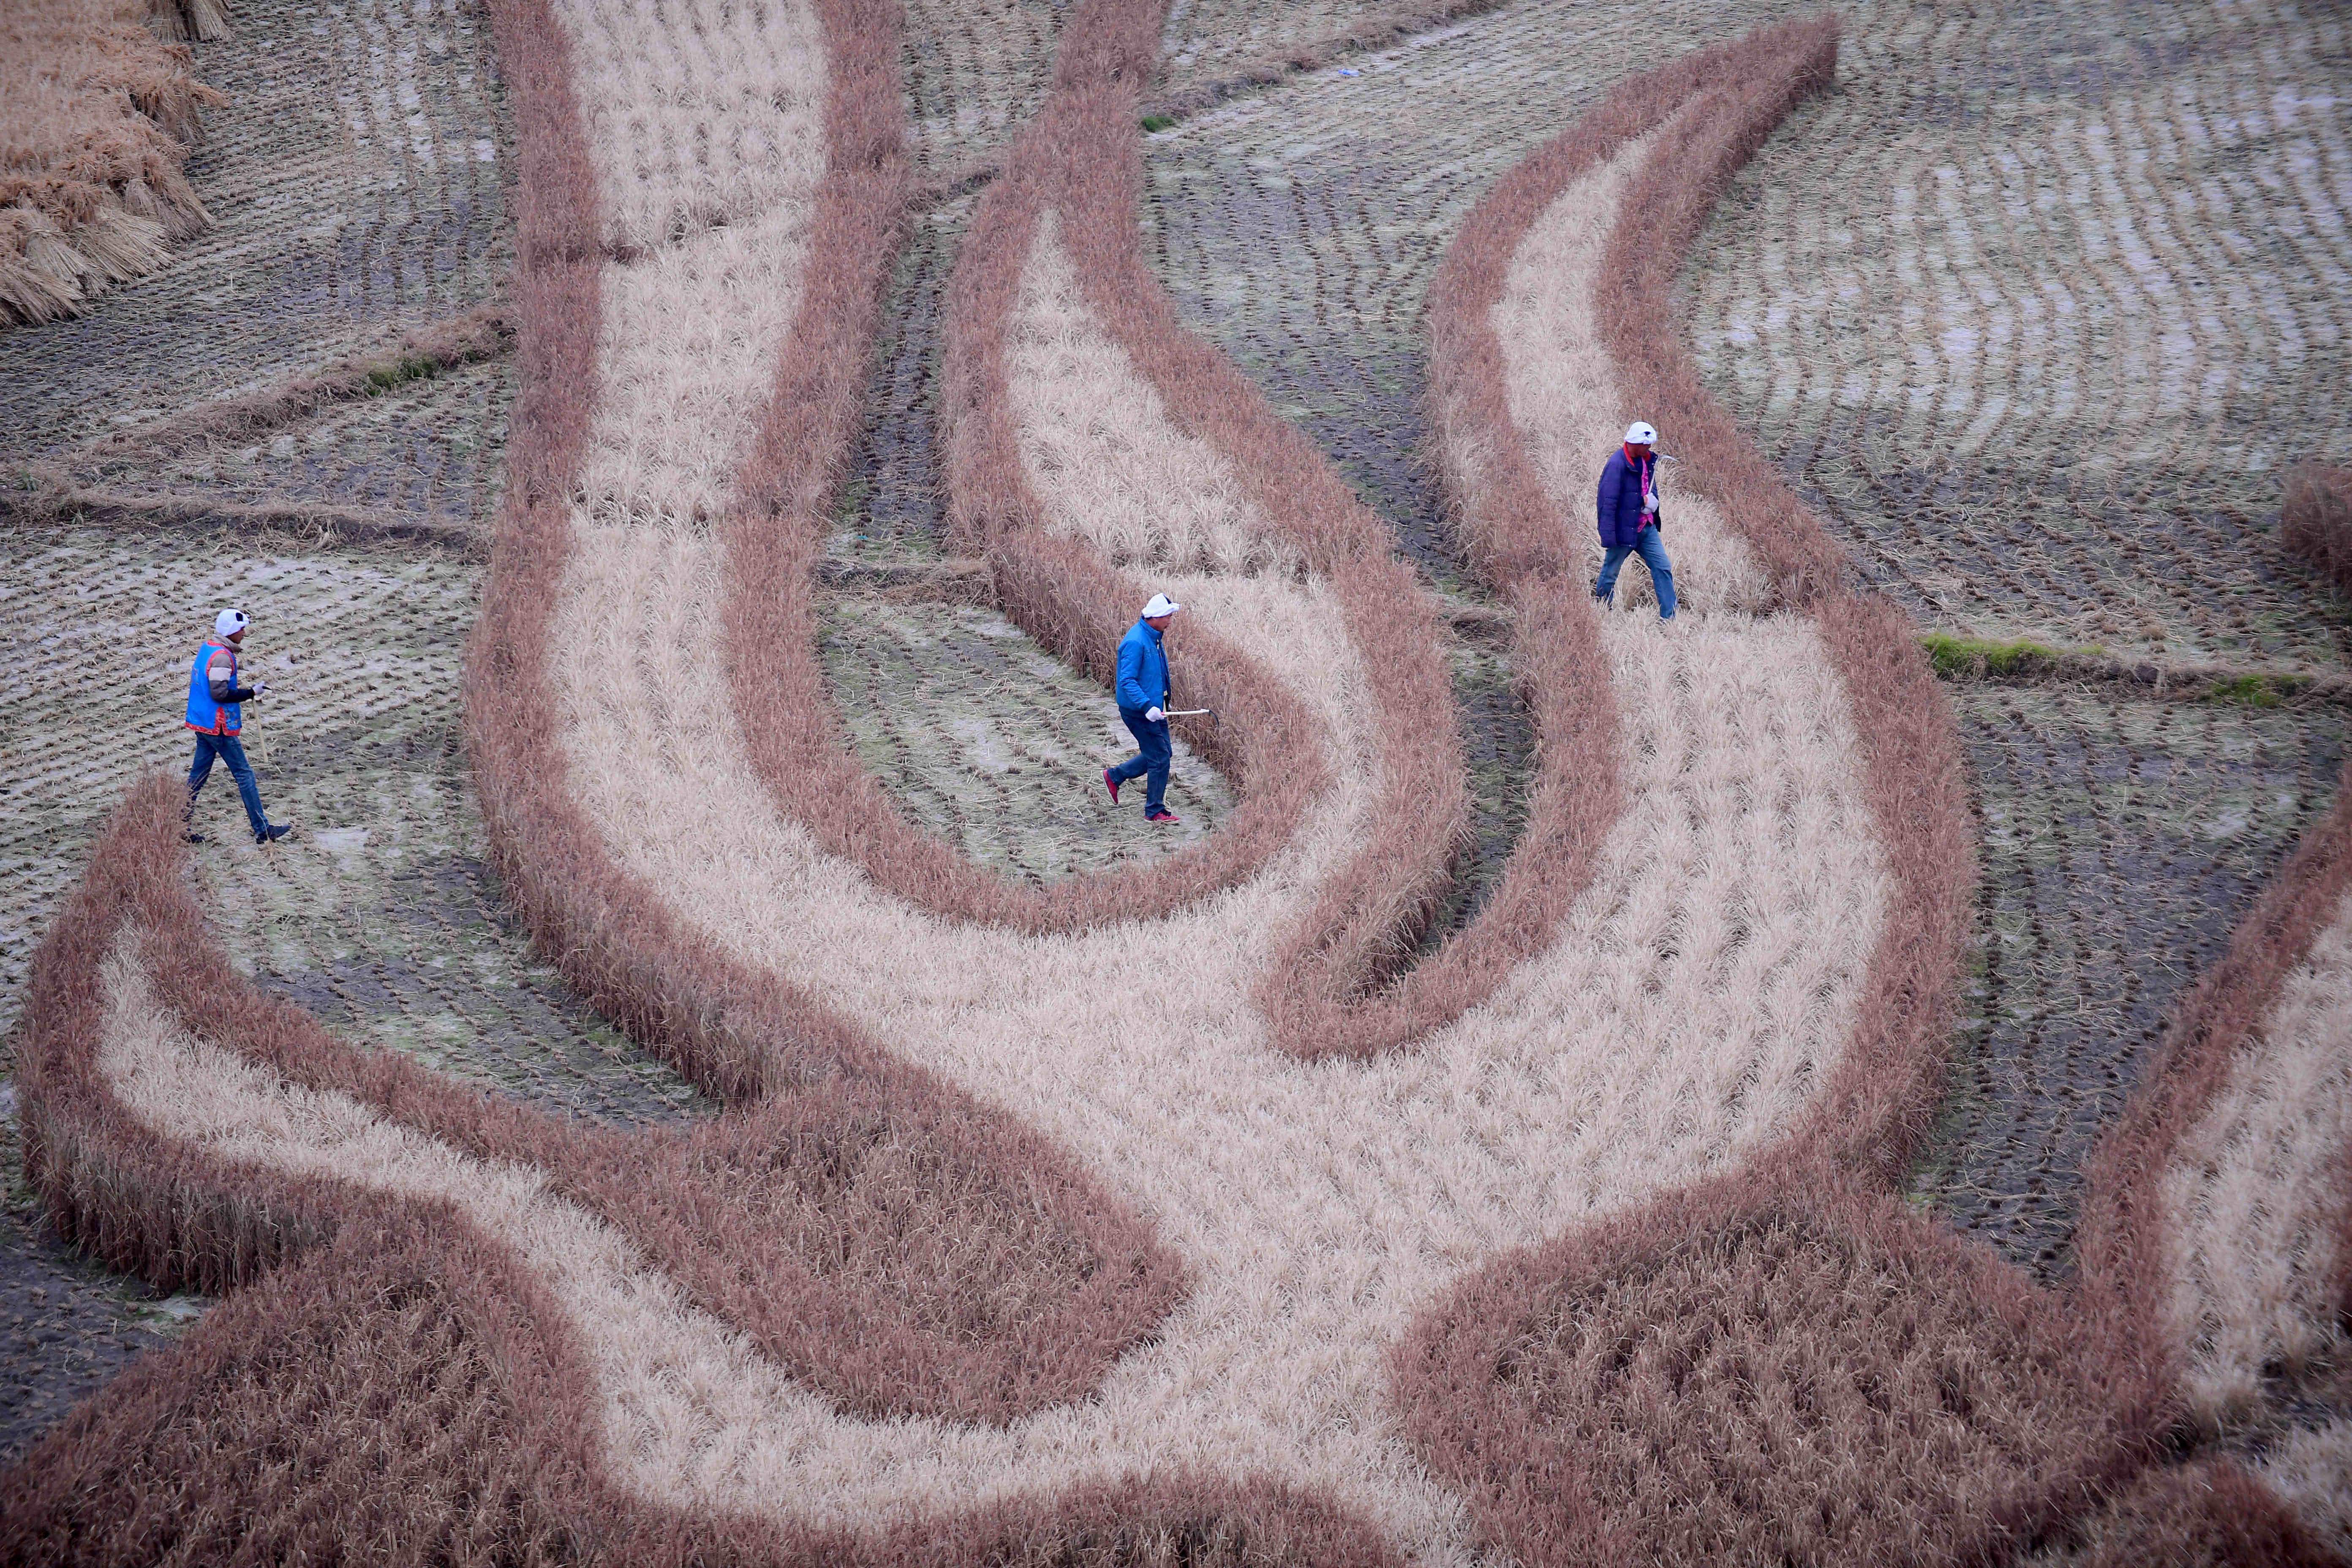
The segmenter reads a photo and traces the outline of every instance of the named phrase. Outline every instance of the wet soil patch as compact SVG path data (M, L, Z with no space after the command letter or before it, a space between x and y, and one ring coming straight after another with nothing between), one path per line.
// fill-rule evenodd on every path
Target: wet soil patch
M22 1155L16 1133L15 1084L0 1079L0 1468L16 1460L42 1435L142 1353L169 1345L179 1329L203 1310L203 1300L184 1297L160 1302L137 1281L110 1273L57 1237L23 1176Z
M1470 784L1471 843L1455 864L1454 879L1418 939L1416 952L1423 956L1468 926L1499 881L1526 823L1535 765L1535 734L1507 657L1501 651L1458 643L1450 651L1452 685Z
M1100 777L1104 768L1136 753L1109 693L1056 660L999 613L978 607L837 595L825 604L821 652L830 689L860 760L908 816L976 861L1035 883L1129 862L1165 858L1214 830L1234 807L1228 783L1180 740L1166 798L1181 821L1172 827L1143 823L1144 783L1129 784L1114 806Z
M908 242L897 259L885 307L882 339L864 401L866 415L835 502L836 531L828 542L833 554L862 562L938 559L945 551L946 515L937 408L942 350L940 311L945 289L977 199L967 197L912 217Z
M2306 829L2331 805L2347 741L2344 717L2108 699L2098 695L1971 688L1956 690L1983 858L1973 976L1946 1103L1913 1189L1948 1220L2050 1283L2070 1276L2084 1157L2122 1108L2158 1048L2177 998L2224 951L2238 922Z
M2352 658L2352 605L2280 545L2275 525L2279 499L2276 476L2242 476L2223 483L2195 468L2079 467L2063 457L2011 468L1956 462L1917 465L1900 457L1894 416L1864 413L1792 432L1778 459L1790 482L1845 544L1859 573L1927 625L1993 636L2192 658L2248 658L2334 667Z

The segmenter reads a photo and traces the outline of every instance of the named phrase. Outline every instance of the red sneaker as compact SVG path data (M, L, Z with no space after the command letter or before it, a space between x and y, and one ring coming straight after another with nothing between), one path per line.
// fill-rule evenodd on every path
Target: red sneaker
M1146 812L1147 822L1161 826L1171 826L1180 823L1180 817L1163 807L1159 809Z
M1120 784L1114 776L1111 769L1107 767L1102 775L1104 784L1115 806L1118 802Z

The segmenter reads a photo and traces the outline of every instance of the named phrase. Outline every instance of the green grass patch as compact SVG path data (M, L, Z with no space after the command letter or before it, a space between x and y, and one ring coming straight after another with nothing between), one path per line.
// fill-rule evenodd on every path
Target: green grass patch
M2280 706L2307 682L2296 677L2248 674L2216 683L2201 696L2202 701L2256 709L2273 709Z
M1141 129L1149 134L1168 129L1176 123L1175 117L1164 114L1151 114L1142 117L1140 121Z
M412 355L371 370L366 377L370 395L390 391L410 383L437 375L442 368L438 360L420 355Z
M1939 677L1948 679L2005 678L2056 668L2068 651L2026 639L2007 640L1969 637L1942 633L1926 633L1919 639ZM2095 654L2097 649L2081 650Z

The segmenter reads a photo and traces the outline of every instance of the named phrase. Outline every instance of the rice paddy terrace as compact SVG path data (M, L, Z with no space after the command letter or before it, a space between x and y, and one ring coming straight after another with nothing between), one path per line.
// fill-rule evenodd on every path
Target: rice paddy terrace
M2279 538L2289 468L2351 458L2352 25L2326 6L1477 3L1233 0L241 0L172 8L213 101L174 155L207 220L154 241L127 174L58 243L144 236L136 268L41 250L69 203L0 227L0 289L79 276L77 299L0 330L0 624L26 691L0 839L6 1202L0 1211L0 1558L29 1562L2272 1563L2352 1560L2351 599ZM185 660L223 604L253 614L248 749L289 841L255 847L222 781L179 829ZM1166 832L1097 782L1130 747L1107 686L1110 645L1156 590L1173 594L1180 723ZM1594 605L1591 474L1632 417L1660 425L1681 613L1662 626L1641 571Z

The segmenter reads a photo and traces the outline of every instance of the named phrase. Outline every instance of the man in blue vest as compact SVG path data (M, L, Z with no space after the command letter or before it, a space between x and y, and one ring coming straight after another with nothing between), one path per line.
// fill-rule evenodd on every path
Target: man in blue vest
M1148 774L1145 819L1158 826L1174 825L1180 819L1164 806L1164 795L1173 750L1165 711L1171 689L1163 637L1167 626L1182 606L1161 594L1155 594L1122 640L1118 652L1116 698L1122 719L1140 747L1139 754L1104 772L1103 780L1116 805L1122 783Z
M241 685L240 647L249 623L244 612L226 608L215 617L214 637L201 647L193 662L184 724L195 736L194 756L188 779L188 795L184 815L187 842L203 843L203 837L194 831L193 816L196 797L209 775L215 758L225 762L236 782L257 844L271 844L292 831L291 825L273 825L267 820L254 774L241 746L241 704L265 692L267 682Z
M1654 446L1657 432L1647 423L1636 422L1627 429L1622 447L1608 458L1598 485L1597 521L1605 560L1592 593L1602 605L1611 603L1621 568L1629 556L1638 552L1651 574L1663 622L1674 619L1677 608L1671 565L1663 544L1656 486Z

